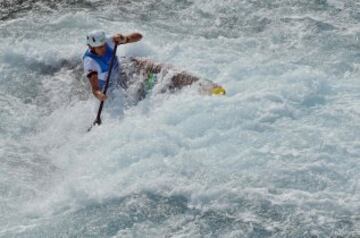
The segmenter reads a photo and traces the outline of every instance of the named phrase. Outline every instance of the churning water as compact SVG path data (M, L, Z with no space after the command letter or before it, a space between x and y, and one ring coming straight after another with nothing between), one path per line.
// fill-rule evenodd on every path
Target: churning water
M0 237L279 237L360 237L360 41L360 3L356 0L212 0L80 1L1 0L0 20ZM81 56L86 48L85 34L95 29L103 29L109 33L138 31L144 34L143 42L119 48L118 55L145 57L167 63L222 84L229 93L224 97L200 96L191 88L175 94L152 94L137 105L127 109L122 119L111 116L112 108L105 108L102 126L85 133L95 117L97 102L91 94L87 80L82 75Z

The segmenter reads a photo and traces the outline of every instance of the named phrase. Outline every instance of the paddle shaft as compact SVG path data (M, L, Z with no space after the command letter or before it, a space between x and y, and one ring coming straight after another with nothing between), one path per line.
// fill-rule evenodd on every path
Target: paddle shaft
M119 46L116 43L113 51L111 60L109 68L109 71L106 79L105 86L103 92L105 96L106 94L109 86L109 82L110 80L111 74L116 57L117 46ZM93 124L94 125L101 125L102 121L101 120L101 115L104 104L105 101L101 101L98 111L97 116Z

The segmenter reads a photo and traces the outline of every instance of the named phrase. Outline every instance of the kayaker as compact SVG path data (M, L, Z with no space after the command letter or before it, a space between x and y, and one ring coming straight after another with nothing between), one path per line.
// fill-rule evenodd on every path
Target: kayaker
M128 35L116 34L111 37L106 36L105 32L101 31L94 31L87 35L87 42L88 48L83 56L84 70L86 77L89 79L94 96L101 101L106 100L106 95L102 92L109 69L110 62L115 45L125 44L137 42L141 40L143 36L139 33L133 33ZM120 71L120 66L121 62L116 58L115 62L113 66L113 72L110 79L110 85L117 84L124 86L125 83L124 80L119 79ZM117 80L119 82L114 82Z

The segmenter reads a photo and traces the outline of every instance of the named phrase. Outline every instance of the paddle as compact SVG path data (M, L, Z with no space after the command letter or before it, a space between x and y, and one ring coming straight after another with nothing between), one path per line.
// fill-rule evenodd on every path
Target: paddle
M114 62L116 58L117 45L116 43L113 51L111 60L109 68L109 72L106 79L105 86L103 91L104 95L106 95L109 85L110 78ZM101 115L104 103L104 101L101 101L98 111L97 116L95 120L91 126L89 127L88 132L92 129L93 126L97 125L101 125L102 121L101 119Z

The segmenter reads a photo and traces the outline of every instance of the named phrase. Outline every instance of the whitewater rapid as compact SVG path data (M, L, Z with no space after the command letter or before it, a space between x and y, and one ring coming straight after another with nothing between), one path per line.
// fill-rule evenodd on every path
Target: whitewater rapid
M360 106L360 65L359 18L360 4L356 1L319 0L265 1L235 0L216 1L180 0L142 1L19 1L2 3L0 33L0 237L300 237L360 237L360 194L359 190L360 168ZM142 42L119 48L118 55L145 57L170 64L221 84L228 90L225 97L200 96L193 87L174 94L151 94L137 105L127 109L123 118L113 117L111 108L105 108L102 126L85 133L94 119L98 103L91 94L87 80L82 74L81 57L85 50L85 35L95 29L102 29L109 33L139 31L145 36Z

